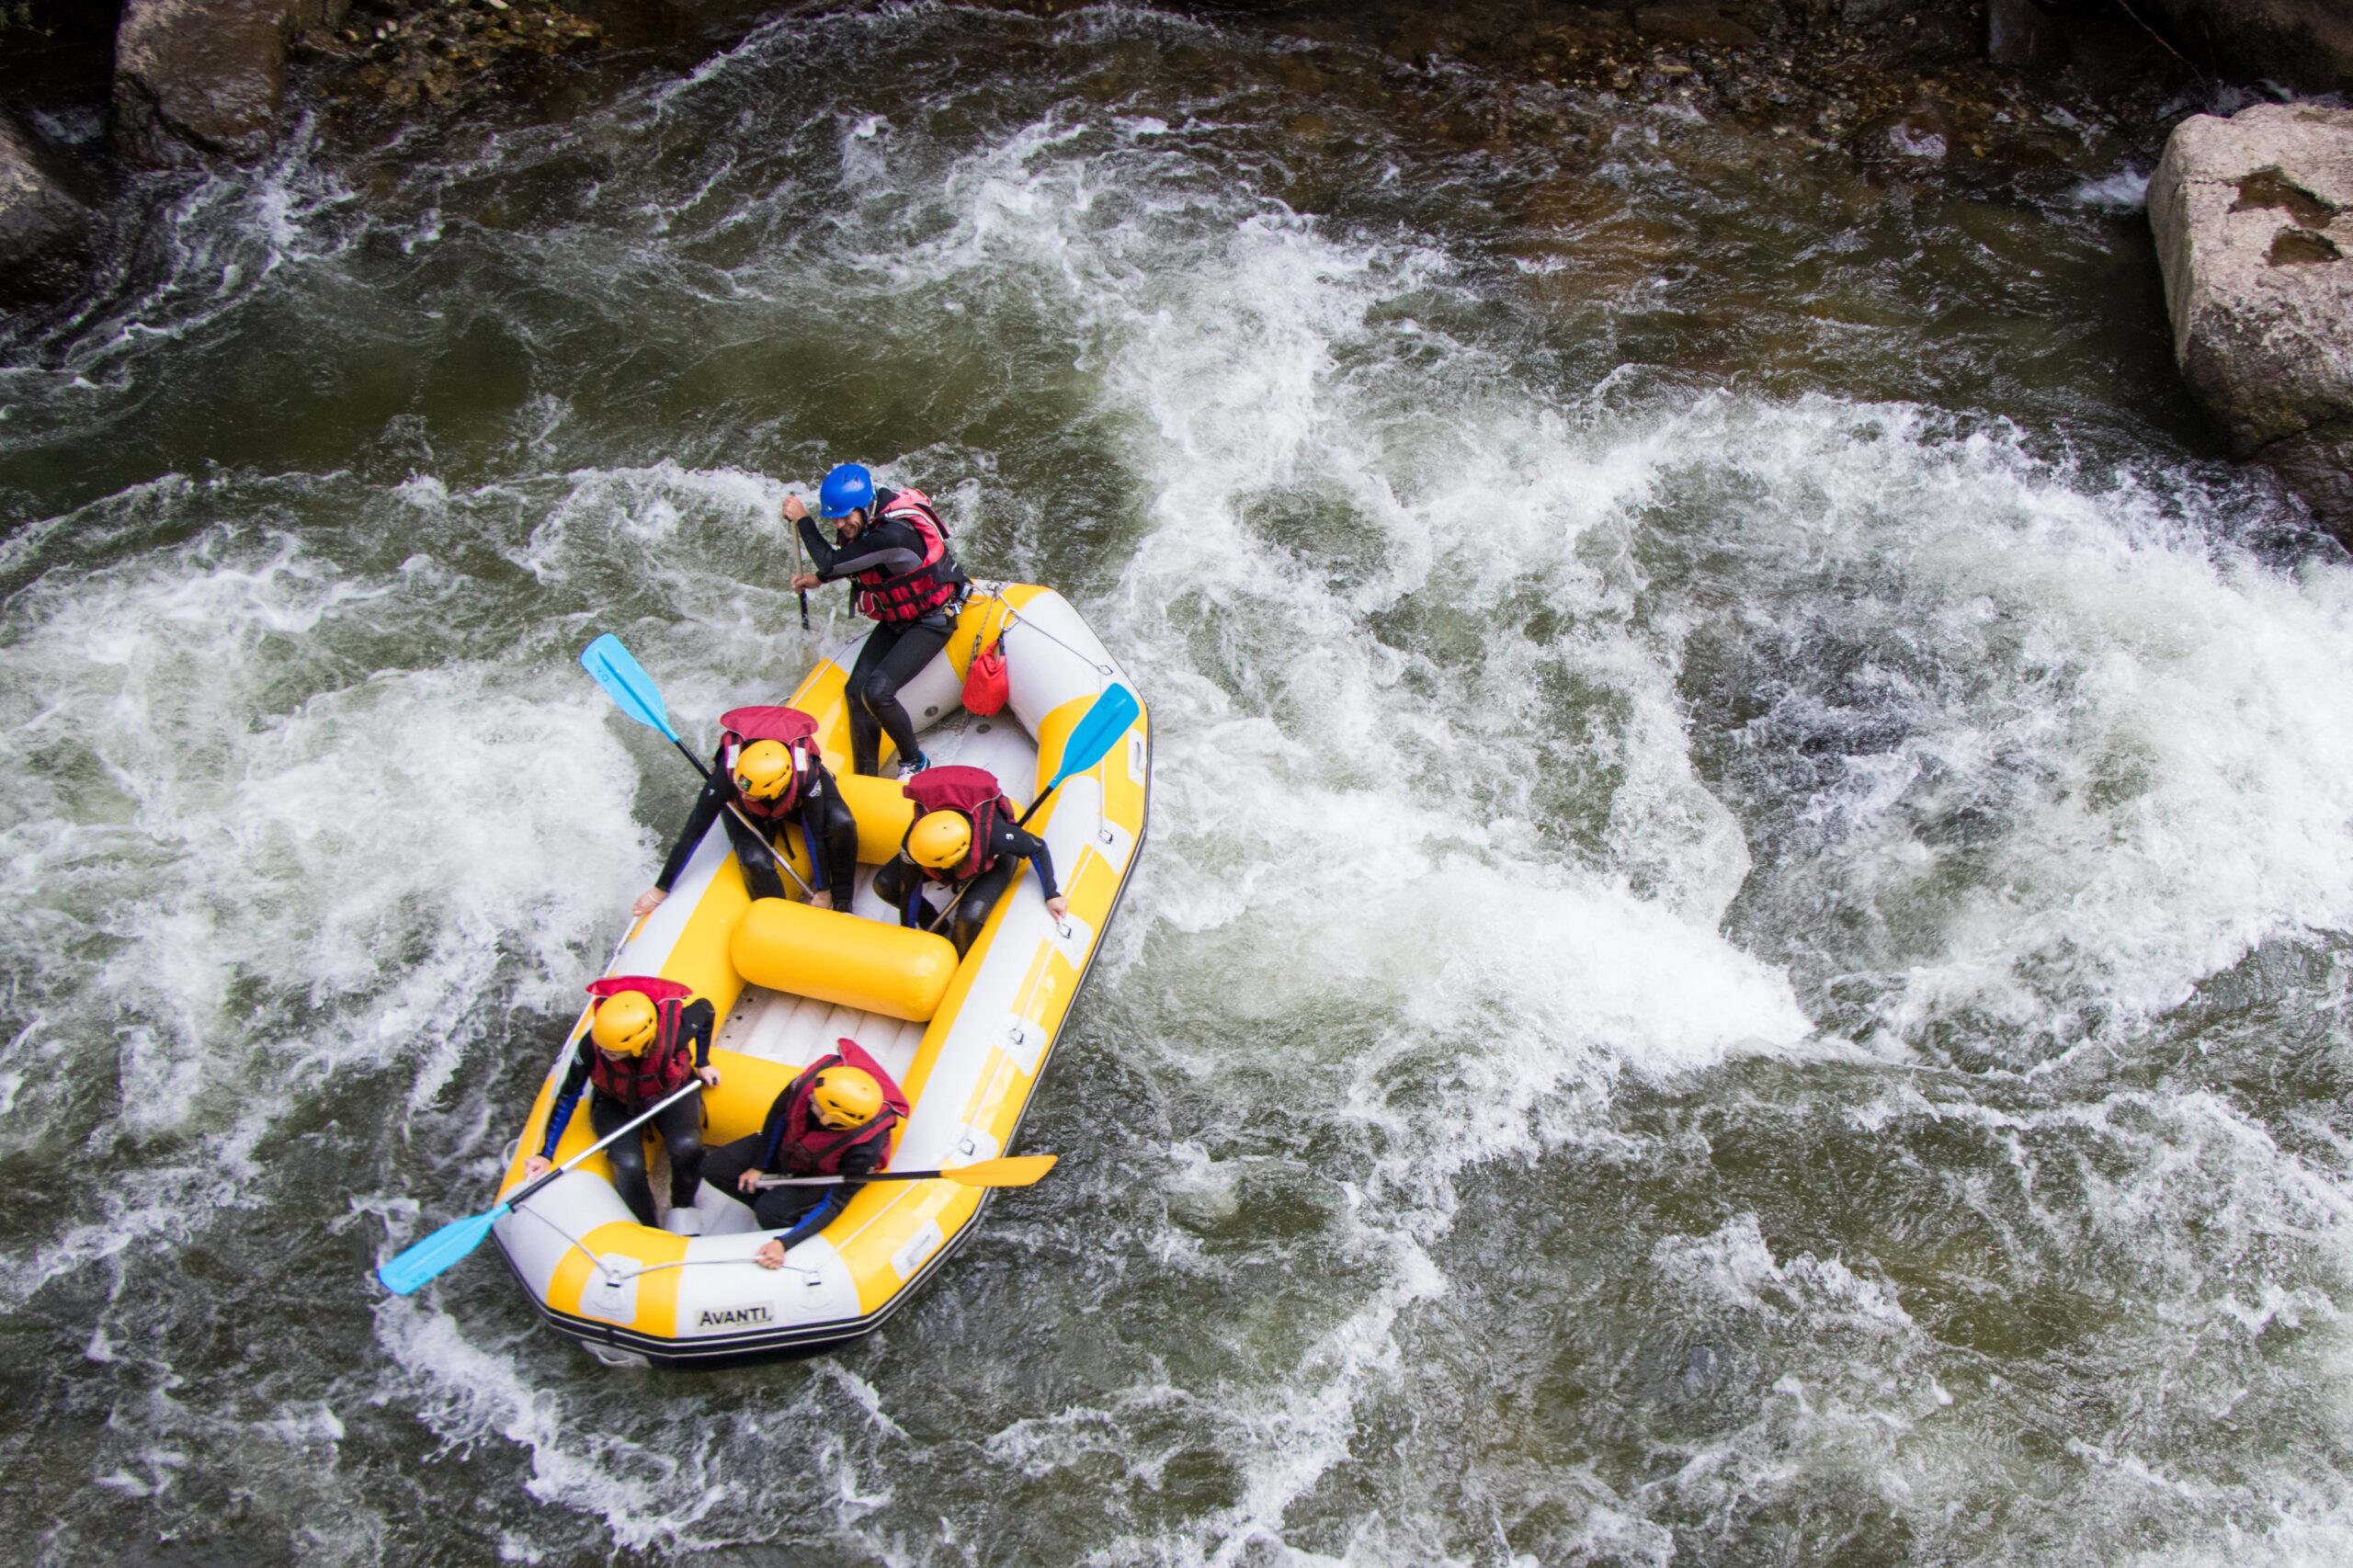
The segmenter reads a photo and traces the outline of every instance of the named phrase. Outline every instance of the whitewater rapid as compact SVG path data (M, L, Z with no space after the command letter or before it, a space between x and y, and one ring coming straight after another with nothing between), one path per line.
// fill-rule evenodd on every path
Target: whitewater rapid
M311 149L176 193L122 287L10 348L0 376L0 717L7 998L0 1143L25 1199L0 1231L16 1508L43 1562L185 1543L253 1561L1040 1562L2330 1562L2347 1553L2347 938L2353 925L2353 569L2259 484L2198 460L2105 364L2164 364L2111 286L2132 220L2111 199L1987 214L1905 209L1687 114L1563 98L1560 147L1460 148L1417 127L1377 58L1108 6L1048 22L918 6L775 23L694 72L580 117L401 165L372 191ZM487 1260L411 1300L383 1298L369 1266L487 1196L542 1065L688 802L680 765L611 711L572 661L597 631L622 632L692 733L731 704L777 696L852 626L832 593L800 631L775 501L844 457L941 496L974 572L1059 585L1141 678L1156 722L1154 841L1025 1137L1063 1156L871 1342L821 1360L678 1378L610 1372L553 1341ZM2023 327L1938 312L2005 286L2020 319L2057 295L2095 352L2006 381ZM2036 251L2050 277L2006 286L1987 256Z

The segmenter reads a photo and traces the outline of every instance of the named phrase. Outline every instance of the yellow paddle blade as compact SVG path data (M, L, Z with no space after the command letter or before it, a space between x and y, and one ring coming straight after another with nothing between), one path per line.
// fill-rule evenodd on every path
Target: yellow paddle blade
M1005 1157L944 1169L939 1173L944 1177L969 1187L1028 1187L1043 1178L1055 1165L1058 1156L1051 1153Z

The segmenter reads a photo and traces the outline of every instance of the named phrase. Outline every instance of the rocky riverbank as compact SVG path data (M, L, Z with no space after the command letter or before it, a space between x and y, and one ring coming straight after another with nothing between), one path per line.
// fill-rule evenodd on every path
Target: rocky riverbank
M0 154L0 230L17 297L70 291L79 260L106 246L113 195L142 170L253 159L301 123L337 156L537 117L558 118L606 97L636 75L722 46L778 5L733 0L627 5L597 0L125 0L111 29L60 0L25 0L1 11L12 53L27 63L0 98L19 131ZM2022 0L1675 0L1648 4L1341 5L1301 0L1245 13L1270 29L1379 49L1400 61L1460 62L1494 75L1735 116L1847 151L1866 165L1980 187L2062 178L2136 155L2151 163L2166 128L2195 105L2200 72L2113 0L2084 0L2050 11ZM1467 137L1543 133L1507 102L1442 129ZM1033 0L1016 8L1043 14L1080 8L1069 0Z
M1399 91L1427 97L1433 132L1471 146L1552 134L1542 89L1563 89L1732 119L1853 160L1866 178L2017 199L2043 199L2102 177L2137 178L2154 167L2173 127L2200 109L2237 108L2292 86L2312 93L2353 86L2353 20L2314 0L1512 0L1447 7L1404 0L1280 0L1218 15L1302 39L1373 50L1401 66ZM739 0L123 0L119 10L57 0L0 4L0 47L21 64L0 90L0 294L34 311L85 290L183 171L260 158L292 133L354 168L491 127L565 119L651 71L681 69L789 6ZM1481 82L1521 86L1458 97L1441 85L1449 64L1471 67ZM1051 15L1082 9L1077 0L1016 0L1006 8Z

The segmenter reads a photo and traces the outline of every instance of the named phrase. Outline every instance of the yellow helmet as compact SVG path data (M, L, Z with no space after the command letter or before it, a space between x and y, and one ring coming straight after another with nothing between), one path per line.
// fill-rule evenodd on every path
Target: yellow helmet
M844 1130L863 1125L881 1112L884 1103L880 1086L869 1073L855 1067L835 1064L818 1074L812 1086L812 1100L819 1120L830 1129Z
M742 748L735 760L732 778L740 793L750 799L761 801L773 800L782 793L795 772L791 753L786 745L774 740L757 740Z
M597 1047L615 1055L638 1056L654 1044L659 1033L659 1016L654 1003L642 992L633 990L619 992L600 1003L594 1015L589 1034Z
M952 868L966 858L971 848L972 824L961 813L951 810L939 810L926 813L915 824L908 835L907 851L917 864L935 869Z

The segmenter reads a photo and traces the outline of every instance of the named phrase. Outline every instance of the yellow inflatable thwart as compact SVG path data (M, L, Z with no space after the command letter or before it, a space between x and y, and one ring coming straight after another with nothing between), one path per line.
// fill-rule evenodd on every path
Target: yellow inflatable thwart
M960 963L952 942L932 932L879 926L875 921L777 898L753 901L736 925L730 949L734 967L748 983L904 1020L926 1021L936 1014Z

